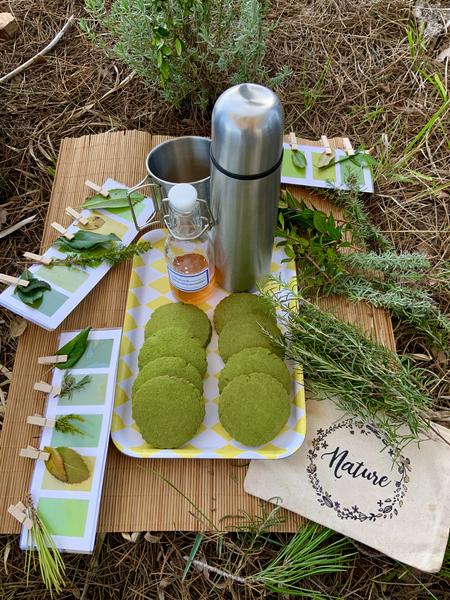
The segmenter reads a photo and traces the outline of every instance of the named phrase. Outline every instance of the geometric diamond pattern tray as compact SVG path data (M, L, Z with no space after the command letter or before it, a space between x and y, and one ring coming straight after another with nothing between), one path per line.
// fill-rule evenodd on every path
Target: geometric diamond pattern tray
M229 436L221 425L218 416L218 376L224 365L218 353L218 336L214 330L207 351L208 366L204 381L204 395L206 403L206 416L196 436L183 446L175 449L158 449L152 447L144 441L132 417L131 389L138 372L137 362L139 351L144 341L144 327L153 312L158 306L175 301L170 290L164 253L165 232L160 229L145 234L144 239L152 242L152 248L147 253L134 257L122 334L115 400L111 429L112 440L119 450L127 455L138 458L161 458L276 459L288 456L300 447L304 440L306 428L305 401L302 374L300 368L287 364L291 373L291 413L287 424L272 442L259 447L244 446ZM280 263L285 256L283 249L274 247L272 259L271 272L289 282L295 275L295 263ZM200 308L206 312L211 322L215 307L228 293L217 285L214 292Z

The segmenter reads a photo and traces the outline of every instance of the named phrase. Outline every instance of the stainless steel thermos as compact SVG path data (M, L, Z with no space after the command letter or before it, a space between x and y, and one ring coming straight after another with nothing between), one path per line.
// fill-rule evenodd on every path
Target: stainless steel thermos
M211 167L211 210L216 224L213 231L216 259L216 277L219 284L229 291L248 291L254 289L257 282L270 268L279 199L283 148L284 115L280 101L272 91L260 85L248 83L235 86L225 91L217 100L212 116Z

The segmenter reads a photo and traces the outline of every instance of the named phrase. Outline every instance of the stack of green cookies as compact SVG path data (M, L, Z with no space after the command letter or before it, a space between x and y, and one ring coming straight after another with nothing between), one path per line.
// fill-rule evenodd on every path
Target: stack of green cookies
M173 303L159 307L154 311L145 328L145 340L138 357L139 374L133 384L132 395L132 415L145 441L155 448L176 448L187 442L195 435L205 416L205 404L203 396L203 380L207 366L205 348L211 338L211 325L205 313L193 304Z
M259 446L267 443L275 437L287 422L290 412L290 374L283 360L284 354L282 347L270 338L267 332L276 339L282 336L276 322L275 310L262 297L246 293L232 294L221 301L216 308L214 315L214 324L219 337L219 353L226 364L219 377L219 418L224 429L239 442L248 446Z

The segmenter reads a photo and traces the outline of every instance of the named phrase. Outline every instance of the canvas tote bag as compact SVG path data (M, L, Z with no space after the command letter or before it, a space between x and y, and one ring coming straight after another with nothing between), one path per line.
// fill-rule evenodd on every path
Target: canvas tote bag
M305 441L298 451L286 459L276 460L253 460L249 467L244 486L248 493L277 504L367 545L397 560L427 572L437 572L441 567L448 539L450 520L450 447L438 439L422 441L419 448L414 442L405 447L397 464L392 462L393 450L383 443L383 437L372 425L344 416L330 400L319 401L309 400L307 404L307 433ZM441 435L450 441L450 432L442 427L435 426Z

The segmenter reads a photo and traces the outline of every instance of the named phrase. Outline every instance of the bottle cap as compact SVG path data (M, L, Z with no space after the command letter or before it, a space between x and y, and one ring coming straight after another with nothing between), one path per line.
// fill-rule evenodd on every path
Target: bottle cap
M192 211L197 201L197 191L191 184L176 184L169 190L168 197L170 207L178 212L187 213Z

